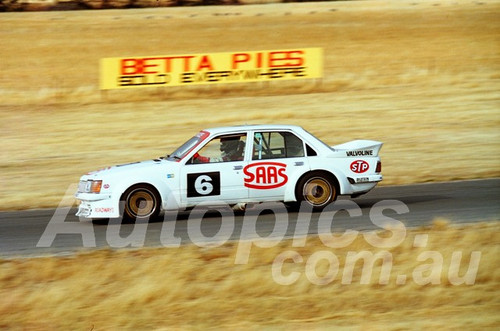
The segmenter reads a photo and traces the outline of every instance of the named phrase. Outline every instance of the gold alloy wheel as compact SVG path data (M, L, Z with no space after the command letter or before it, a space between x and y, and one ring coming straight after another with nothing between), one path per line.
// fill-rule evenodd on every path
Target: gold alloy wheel
M142 188L131 191L127 197L127 204L128 214L135 217L143 218L151 216L154 213L157 203L156 199L153 193L143 188Z
M313 177L306 182L303 188L303 195L304 199L312 205L316 207L320 207L325 205L329 203L334 193L335 188L331 185L329 181L321 177Z

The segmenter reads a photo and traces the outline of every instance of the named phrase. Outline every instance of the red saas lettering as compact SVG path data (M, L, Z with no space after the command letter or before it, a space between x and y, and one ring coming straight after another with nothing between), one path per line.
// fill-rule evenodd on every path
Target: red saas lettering
M245 175L244 182L245 187L256 189L271 189L280 187L286 184L288 180L288 176L286 174L286 164L282 163L274 162L257 162L259 163L248 164L243 170Z

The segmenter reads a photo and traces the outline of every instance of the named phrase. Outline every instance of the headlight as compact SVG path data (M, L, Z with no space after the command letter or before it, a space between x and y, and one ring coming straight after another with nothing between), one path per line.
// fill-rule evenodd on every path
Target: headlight
M85 181L80 181L79 188L79 192L88 193L100 193L102 185L102 180L89 180Z

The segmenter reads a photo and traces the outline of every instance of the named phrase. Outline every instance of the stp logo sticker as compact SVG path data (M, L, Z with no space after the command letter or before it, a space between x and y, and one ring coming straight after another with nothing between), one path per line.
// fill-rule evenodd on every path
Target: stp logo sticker
M356 160L351 163L350 166L351 171L355 173L363 173L365 172L369 169L369 165L366 161L362 160Z
M288 180L288 176L286 174L286 164L275 162L260 162L247 165L243 170L245 175L244 182L245 187L256 189L272 189L280 187L286 184Z

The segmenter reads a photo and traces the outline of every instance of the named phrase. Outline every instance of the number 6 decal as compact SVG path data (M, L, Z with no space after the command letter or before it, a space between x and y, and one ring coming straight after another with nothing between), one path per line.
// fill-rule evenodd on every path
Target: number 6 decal
M194 185L196 192L200 194L201 195L206 195L210 194L213 190L213 186L210 182L212 181L211 177L210 177L206 175L200 175L200 176L196 178Z
M208 173L196 173L187 175L187 197L198 197L220 195L220 172L210 172Z

